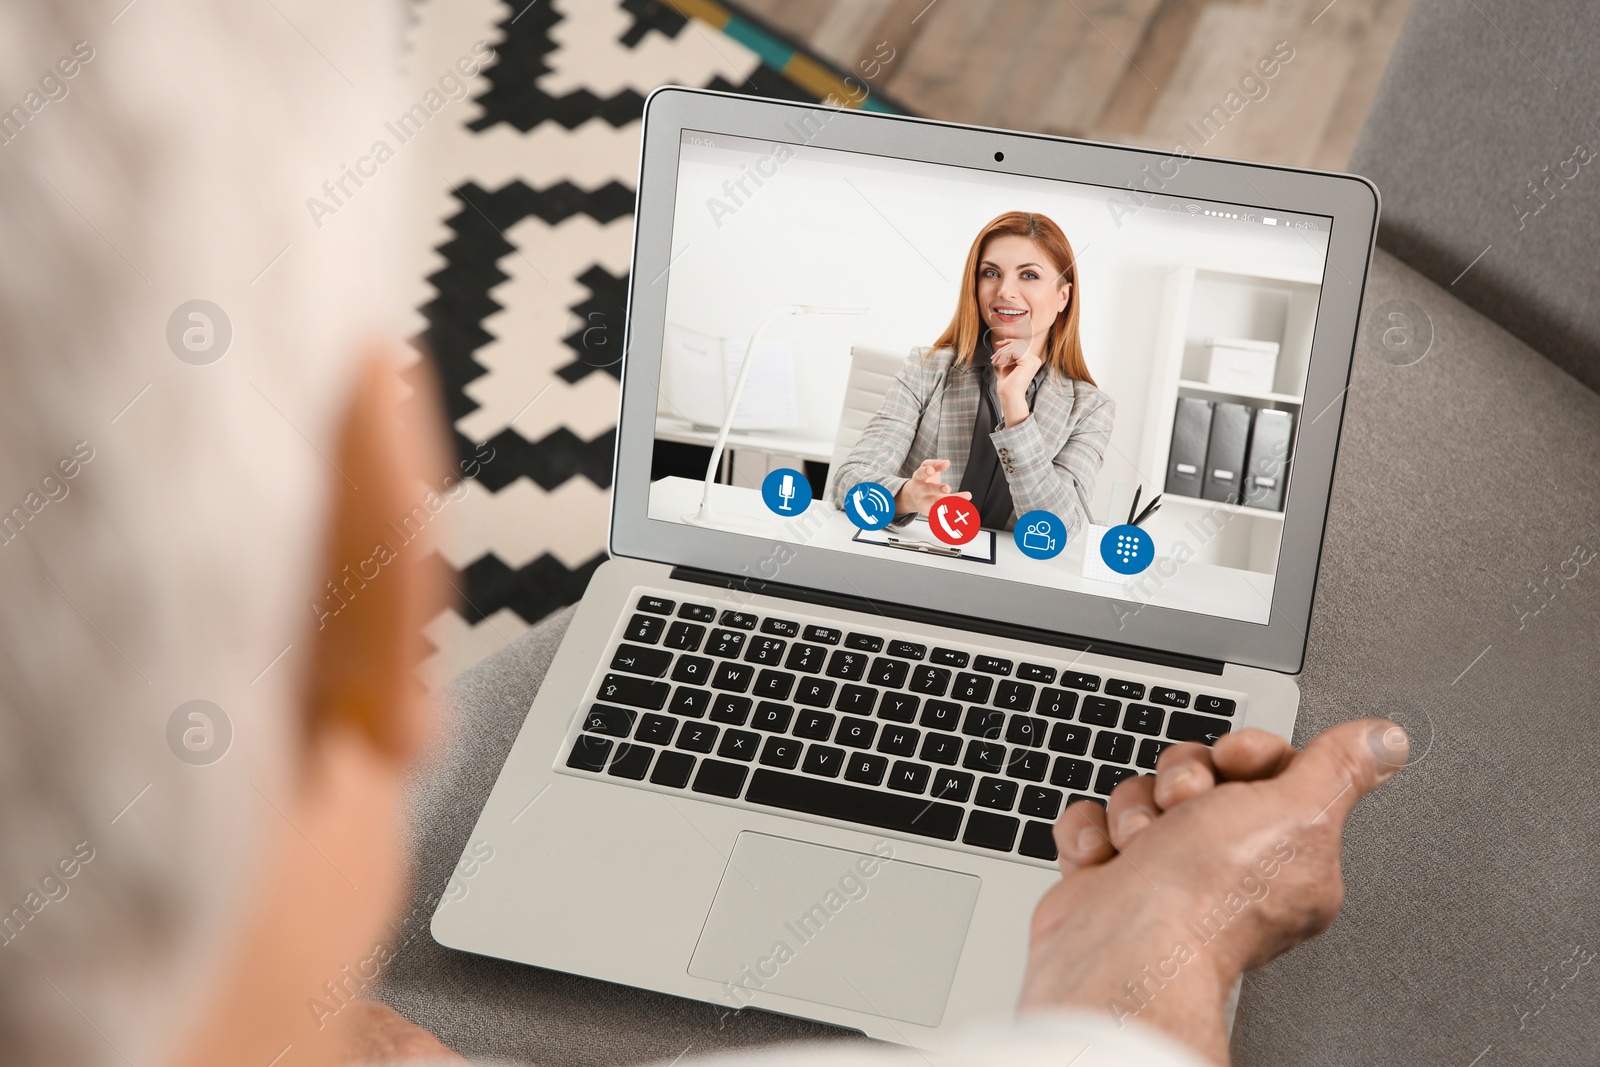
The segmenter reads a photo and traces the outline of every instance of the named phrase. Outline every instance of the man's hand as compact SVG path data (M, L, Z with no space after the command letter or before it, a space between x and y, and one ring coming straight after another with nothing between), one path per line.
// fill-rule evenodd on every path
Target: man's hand
M995 345L992 361L996 376L996 389L1001 402L1002 415L1008 428L1025 420L1030 414L1026 397L1027 387L1042 365L1042 357L1026 339L1006 338Z
M467 1064L465 1060L438 1041L431 1033L407 1020L385 1004L368 999L355 999L346 1004L331 1021L341 1050L335 1062L347 1064L382 1064L424 1061L430 1064Z
M895 495L897 514L915 513L926 514L938 499L951 494L951 487L943 481L942 475L952 465L950 460L929 460L922 463ZM954 495L970 500L971 492L963 492Z
M1405 764L1409 742L1399 726L1369 718L1340 725L1315 738L1301 753L1276 736L1254 729L1226 735L1211 749L1191 742L1162 752L1156 775L1127 779L1113 792L1106 810L1087 800L1069 806L1054 828L1064 880L1043 896L1033 920L1021 1009L1072 1006L1151 1024L1220 1064L1229 1058L1222 1011L1231 986L1244 970L1263 963L1330 926L1344 898L1339 859L1343 823L1357 801Z

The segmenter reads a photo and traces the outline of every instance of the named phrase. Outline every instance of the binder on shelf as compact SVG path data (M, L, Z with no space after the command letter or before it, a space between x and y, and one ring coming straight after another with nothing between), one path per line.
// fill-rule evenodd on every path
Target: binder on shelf
M1288 467L1288 458L1294 418L1290 412L1262 408L1256 412L1251 436L1246 471L1244 504L1251 507L1275 511L1282 511Z
M1206 458L1214 405L1212 401L1189 397L1180 397L1177 402L1165 488L1165 493L1199 499L1202 495Z
M1245 405L1220 402L1215 405L1211 422L1209 444L1207 450L1202 495L1204 499L1235 504L1242 502L1244 468L1252 409Z

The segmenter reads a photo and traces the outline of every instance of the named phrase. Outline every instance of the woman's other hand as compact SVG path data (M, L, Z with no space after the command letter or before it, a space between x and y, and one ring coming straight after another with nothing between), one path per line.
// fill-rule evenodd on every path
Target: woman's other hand
M996 377L996 387L1001 402L1002 416L1007 427L1015 426L1028 418L1030 411L1027 402L1027 387L1043 364L1041 356L1026 339L1008 338L996 343L992 359Z
M951 465L951 461L936 459L923 462L902 486L896 495L897 514L914 512L925 515L938 499L951 494L951 487L943 481L943 474ZM970 491L956 494L964 499L971 499Z

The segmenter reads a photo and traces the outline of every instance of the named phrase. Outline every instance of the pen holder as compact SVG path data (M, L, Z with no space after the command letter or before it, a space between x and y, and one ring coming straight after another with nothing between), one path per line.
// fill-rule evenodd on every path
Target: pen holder
M1086 523L1082 529L1084 548L1082 567L1082 577L1119 584L1125 580L1126 576L1118 573L1105 564L1101 554L1101 541L1110 528L1109 526Z

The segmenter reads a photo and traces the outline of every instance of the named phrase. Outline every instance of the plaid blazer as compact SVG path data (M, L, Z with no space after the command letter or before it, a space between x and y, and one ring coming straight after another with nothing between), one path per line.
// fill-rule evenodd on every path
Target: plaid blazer
M930 459L948 459L952 463L942 479L953 487L960 485L971 446L980 400L980 380L976 370L952 368L954 350L914 348L852 451L840 465L831 494L834 505L842 506L845 491L863 481L876 481L895 494L920 464ZM1056 514L1066 524L1069 536L1076 534L1088 516L1089 501L1113 427L1115 401L1092 384L1047 372L1037 387L1030 419L990 435L1010 485L1014 508L1009 526L1023 513L1040 508Z

